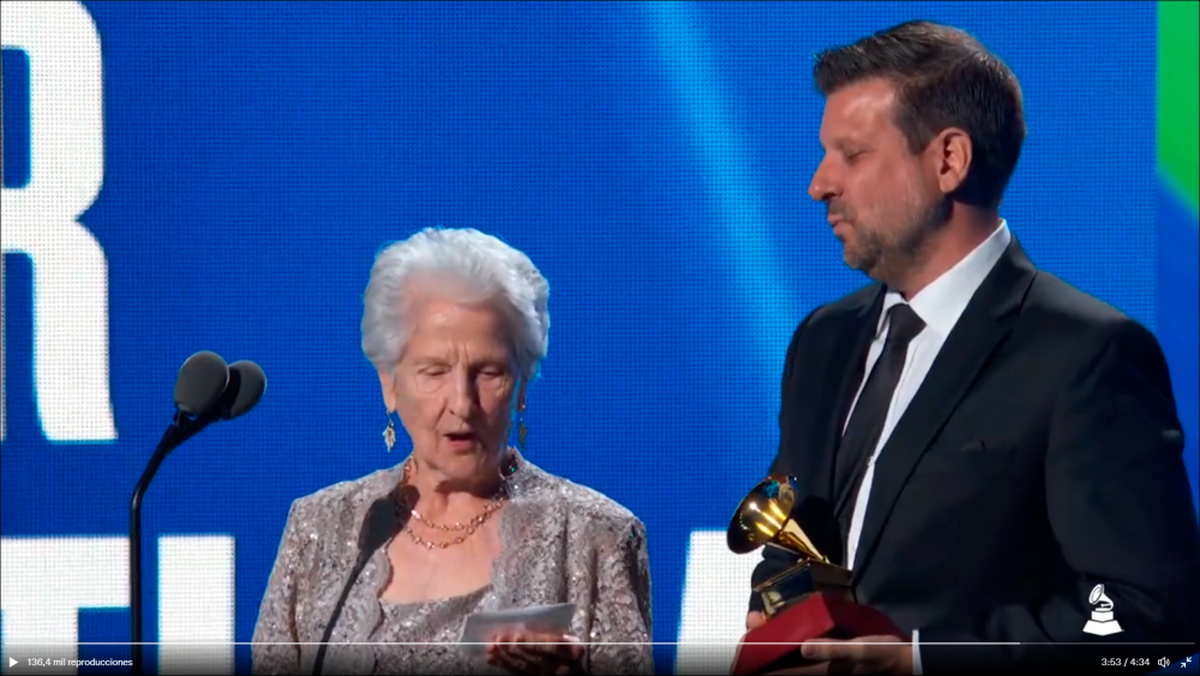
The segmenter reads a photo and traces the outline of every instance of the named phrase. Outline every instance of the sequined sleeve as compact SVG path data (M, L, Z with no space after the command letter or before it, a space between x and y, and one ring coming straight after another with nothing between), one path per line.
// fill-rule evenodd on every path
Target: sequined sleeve
M636 517L630 517L604 529L597 539L596 548L597 564L596 595L586 660L586 670L593 674L654 674L654 666L651 639L652 634L650 580L647 541L644 525Z
M305 558L305 542L299 530L304 509L300 500L292 504L276 558L261 605L253 638L252 653L252 674L287 674L298 673L300 669L300 648L295 643L299 641L296 623L297 582L300 575L302 562ZM292 645L282 645L278 643L292 643Z

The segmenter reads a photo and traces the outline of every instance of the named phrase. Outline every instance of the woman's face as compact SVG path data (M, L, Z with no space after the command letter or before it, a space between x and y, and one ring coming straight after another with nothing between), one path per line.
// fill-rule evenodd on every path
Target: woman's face
M410 316L413 321L412 332L394 375L380 373L386 404L396 410L413 443L414 455L421 466L434 469L449 479L471 479L496 470L496 462L506 448L516 376L504 315L488 304L466 304L430 296L414 299Z

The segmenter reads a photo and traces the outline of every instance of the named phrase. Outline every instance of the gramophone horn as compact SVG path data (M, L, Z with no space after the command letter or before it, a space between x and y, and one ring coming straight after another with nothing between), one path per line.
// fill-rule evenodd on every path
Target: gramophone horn
M727 544L730 550L739 554L748 553L767 544L775 544L804 558L828 563L828 559L819 551L801 527L791 516L797 493L794 477L775 473L759 483L743 500L735 512L727 532Z

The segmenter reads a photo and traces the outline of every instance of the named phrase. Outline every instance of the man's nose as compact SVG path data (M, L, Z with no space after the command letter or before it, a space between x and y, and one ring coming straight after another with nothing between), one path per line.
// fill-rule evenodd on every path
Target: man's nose
M814 173L808 188L808 193L813 200L827 202L836 196L838 191L830 169L828 167L827 163L823 160Z

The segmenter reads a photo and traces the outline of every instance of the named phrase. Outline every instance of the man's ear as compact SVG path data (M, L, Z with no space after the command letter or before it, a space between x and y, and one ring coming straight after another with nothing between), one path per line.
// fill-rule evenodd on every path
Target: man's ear
M964 130L957 128L948 128L939 133L930 143L928 151L936 172L941 192L946 195L952 194L964 184L973 160L973 147L970 137Z

